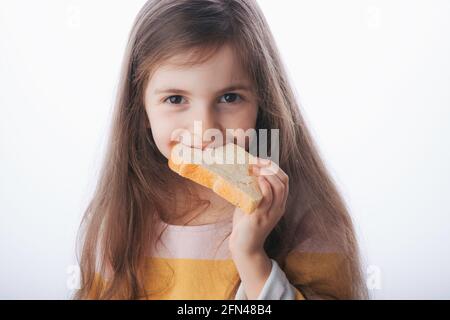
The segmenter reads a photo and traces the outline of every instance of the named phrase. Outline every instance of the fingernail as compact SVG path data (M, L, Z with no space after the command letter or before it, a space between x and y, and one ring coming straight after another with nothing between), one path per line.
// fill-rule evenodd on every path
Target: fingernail
M264 168L266 167L262 168L261 168L259 172L262 175L274 175L275 173L271 170L268 168Z
M269 164L270 163L270 159L266 159L262 158L260 159L260 163L265 164Z

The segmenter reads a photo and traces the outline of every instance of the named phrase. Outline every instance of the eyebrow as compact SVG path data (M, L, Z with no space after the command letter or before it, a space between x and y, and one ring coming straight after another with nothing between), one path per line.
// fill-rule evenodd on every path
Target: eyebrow
M234 84L222 89L215 93L217 94L224 93L230 91L251 91L251 87L249 85L243 84ZM164 88L162 89L157 89L153 92L156 94L169 93L183 94L188 95L190 94L190 92L182 89L174 88Z

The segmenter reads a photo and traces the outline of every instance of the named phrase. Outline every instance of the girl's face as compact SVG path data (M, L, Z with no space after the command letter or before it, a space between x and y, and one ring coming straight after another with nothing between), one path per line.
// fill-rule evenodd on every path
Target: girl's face
M173 57L157 68L149 81L145 91L145 107L154 139L159 150L168 159L175 139L180 132L189 133L190 137L190 146L197 148L202 148L211 141L204 132L209 129L216 129L220 131L225 139L227 129L240 129L244 131L255 128L258 110L257 100L251 83L239 64L230 47L225 45L206 62L191 67L180 67L180 63L190 58L189 53L183 53ZM201 121L201 131L198 130L198 122L194 133L194 121ZM211 145L222 145L225 141L215 141Z

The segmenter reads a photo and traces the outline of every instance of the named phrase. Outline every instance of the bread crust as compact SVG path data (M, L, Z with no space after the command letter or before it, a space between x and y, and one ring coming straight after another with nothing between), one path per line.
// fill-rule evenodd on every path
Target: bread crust
M252 199L240 189L235 187L229 182L218 174L207 169L198 164L186 164L188 163L177 164L170 159L169 158L168 163L169 168L182 176L213 190L216 193L234 205L242 209L245 213L250 214L257 208L261 200L262 199Z

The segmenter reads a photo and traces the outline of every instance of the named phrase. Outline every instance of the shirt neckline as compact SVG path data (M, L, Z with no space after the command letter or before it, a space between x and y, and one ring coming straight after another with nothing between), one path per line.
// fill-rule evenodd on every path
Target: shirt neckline
M160 222L163 227L166 231L185 232L200 232L220 229L227 226L232 223L233 219L232 214L229 218L217 222L199 225L179 225L169 224L165 222L160 219Z

